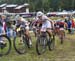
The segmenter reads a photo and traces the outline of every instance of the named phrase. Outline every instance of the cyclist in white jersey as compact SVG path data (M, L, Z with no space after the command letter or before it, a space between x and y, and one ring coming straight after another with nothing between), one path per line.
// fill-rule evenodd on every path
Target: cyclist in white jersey
M47 31L50 37L52 33L51 28L52 30L51 22L49 21L50 19L40 11L36 13L38 14L36 15L38 19L37 21L42 23L41 30L41 31L46 32Z
M17 21L16 22L16 27L21 27L19 26L25 27L25 35L29 38L29 42L30 46L32 45L31 36L30 38L29 29L29 24L27 20L22 17L19 17Z

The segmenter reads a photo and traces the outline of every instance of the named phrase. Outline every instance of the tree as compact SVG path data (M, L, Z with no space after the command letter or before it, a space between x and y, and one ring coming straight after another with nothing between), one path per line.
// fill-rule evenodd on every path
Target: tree
M19 4L29 3L30 5L30 10L33 11L43 10L44 11L50 11L48 10L52 11L50 10L54 11L58 11L61 7L62 11L63 9L68 10L70 10L75 9L75 0L0 0L1 1L3 2L0 2L1 3L8 3L12 4L10 3Z

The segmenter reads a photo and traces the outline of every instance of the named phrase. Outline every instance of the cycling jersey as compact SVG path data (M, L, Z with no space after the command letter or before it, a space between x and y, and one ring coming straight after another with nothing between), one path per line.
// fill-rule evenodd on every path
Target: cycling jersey
M60 30L64 30L64 28L65 22L63 21L59 21L55 23L55 28Z
M59 22L59 26L60 28L64 28L64 22Z
M51 25L50 21L46 20L48 21L46 21L42 24L41 31L46 31L49 27L51 29L52 28Z
M17 21L16 24L17 27L21 27L19 26L25 27L25 29L29 29L29 25L28 21L27 21L23 18L21 18L21 21Z
M61 21L57 22L56 24L54 24L60 28L64 28L64 25L65 23Z
M39 23L41 27L41 31L46 31L48 27L49 28L52 28L51 23L48 18L44 15L43 14L41 21L38 17L38 20L34 19L36 20L36 24L38 24Z

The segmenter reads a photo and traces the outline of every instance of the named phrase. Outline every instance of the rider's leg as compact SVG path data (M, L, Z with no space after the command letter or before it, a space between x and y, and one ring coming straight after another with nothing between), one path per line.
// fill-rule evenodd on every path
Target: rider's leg
M26 37L27 36L29 43L29 45L32 45L32 42L31 37L29 31L29 27L27 25L25 32Z
M46 30L50 38L51 38L52 32L50 28L47 28Z
M65 37L65 33L64 28L60 28L59 34L60 32L61 37Z
M60 28L60 32L58 33L60 33L59 37L61 41L61 45L63 42L65 37L65 33L64 28Z

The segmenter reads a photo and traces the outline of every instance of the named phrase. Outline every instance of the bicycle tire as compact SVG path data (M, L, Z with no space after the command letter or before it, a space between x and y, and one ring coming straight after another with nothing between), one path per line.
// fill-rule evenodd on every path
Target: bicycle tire
M43 54L46 50L47 43L47 42L46 41L48 40L44 37L41 37L37 39L36 46L36 51L38 55L39 55ZM43 45L44 48L43 48L40 52L39 47L40 42L42 46L41 40L42 42L45 41L46 43L44 44Z
M10 38L6 35L0 35L0 37L5 37L7 40L9 44L9 46L8 50L5 54L1 54L0 52L0 56L7 55L10 53L11 47L11 42Z
M24 47L25 51L23 52L22 52L19 50L18 49L16 45L16 40L17 42L16 38L18 37L15 37L13 41L13 45L15 50L18 54L25 54L27 51L28 47L25 37L23 40ZM18 45L18 47L19 47L19 46Z
M53 38L49 38L48 45L49 50L51 51L55 49L55 36L53 34Z

